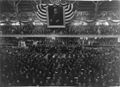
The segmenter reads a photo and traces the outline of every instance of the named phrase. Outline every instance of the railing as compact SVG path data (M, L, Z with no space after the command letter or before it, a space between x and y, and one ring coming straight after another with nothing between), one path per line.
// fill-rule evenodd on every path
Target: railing
M9 35L0 35L1 39L3 37L19 37L17 38L22 37L20 38L24 37L22 38L29 37L58 37L67 38L65 37L74 38L72 37L77 38L87 38L85 37L92 38L120 38L120 35L63 35L53 34L49 34L35 35L23 35L17 34L11 35L7 34Z

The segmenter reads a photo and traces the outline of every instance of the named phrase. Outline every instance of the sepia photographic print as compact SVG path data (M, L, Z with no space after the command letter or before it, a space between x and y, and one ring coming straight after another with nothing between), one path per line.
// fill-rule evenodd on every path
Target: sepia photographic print
M63 87L61 86L68 87L120 87L120 0L0 0L0 87Z

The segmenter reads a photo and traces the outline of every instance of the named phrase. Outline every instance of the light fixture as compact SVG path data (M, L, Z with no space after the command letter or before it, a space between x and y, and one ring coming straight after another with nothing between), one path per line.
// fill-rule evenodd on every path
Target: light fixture
M13 26L19 26L21 24L19 22L15 22L15 23L10 24Z
M120 37L118 37L118 42L120 42Z
M78 26L81 24L79 23L75 22L77 23L73 23L73 25Z
M108 0L111 2L113 0Z
M39 25L43 26L44 24L41 22L33 22L33 25Z
M7 25L4 23L0 23L0 27L1 26Z

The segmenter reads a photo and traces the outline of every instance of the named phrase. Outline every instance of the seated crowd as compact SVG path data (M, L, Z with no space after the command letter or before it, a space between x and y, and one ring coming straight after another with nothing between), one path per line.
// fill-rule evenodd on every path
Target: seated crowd
M47 27L46 25L40 26L36 26L29 24L21 27L17 26L13 26L9 25L3 26L2 25L1 30L3 34L54 34L52 33L57 34L75 34L79 35L86 34L92 34L107 35L111 35L111 34L113 35L120 34L120 26L116 25L118 26L113 25L115 26L105 26L103 25L99 26L91 25L85 26L79 25L75 26L77 25L73 25L71 24L66 26L66 28L52 29L47 28Z
M2 79L2 83L11 86L11 85L18 86L32 86L30 85L37 86L68 86L97 87L106 87L120 85L120 57L120 51L118 47L101 47L89 47L80 45L74 46L69 46L68 44L64 45L53 44L51 45L46 45L43 40L44 45L29 45L28 49L16 47L16 49L14 46L10 47L2 47L0 54L2 56L0 62L1 60L1 67L2 75L1 73Z

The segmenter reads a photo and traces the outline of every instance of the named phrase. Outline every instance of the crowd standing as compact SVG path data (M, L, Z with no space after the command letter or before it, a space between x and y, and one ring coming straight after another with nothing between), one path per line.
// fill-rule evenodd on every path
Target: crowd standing
M12 46L8 47L2 47L2 49L0 53L1 55L1 70L2 74L1 75L2 79L2 83L11 86L11 85L18 86L46 86L72 86L93 87L106 87L120 85L120 51L118 47L112 46L103 46L98 47L86 46L77 46L53 45L48 45L42 44L44 45L32 45L27 48L16 47Z

